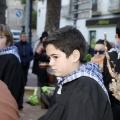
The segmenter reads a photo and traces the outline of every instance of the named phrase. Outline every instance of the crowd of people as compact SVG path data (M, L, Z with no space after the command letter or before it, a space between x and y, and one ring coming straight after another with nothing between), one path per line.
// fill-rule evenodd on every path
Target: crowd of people
M97 40L93 49L87 44L85 39L81 32L76 27L70 26L66 26L59 29L50 34L46 31L43 32L35 49L33 53L33 49L30 44L27 40L26 32L21 32L20 37L20 42L13 44L13 37L11 32L8 26L0 24L0 85L3 92L1 95L0 103L1 103L0 110L1 119L10 120L18 120L20 116L18 111L23 109L23 105L24 89L27 83L28 72L30 65L30 63L33 59L32 73L36 75L38 81L37 85L41 88L45 86L49 86L51 79L49 75L54 76L55 78L54 80L55 90L52 96L43 96L49 99L49 108L45 115L41 116L38 120L101 120L120 120L120 101L113 94L109 87L112 82L112 79L118 80L111 74L110 69L116 74L120 74L120 23L117 23L116 29L115 40L118 42L114 45L107 40L101 39ZM2 100L1 99L6 99L6 101ZM109 67L107 66L109 61ZM106 41L106 46L104 45ZM52 72L47 72L50 70Z

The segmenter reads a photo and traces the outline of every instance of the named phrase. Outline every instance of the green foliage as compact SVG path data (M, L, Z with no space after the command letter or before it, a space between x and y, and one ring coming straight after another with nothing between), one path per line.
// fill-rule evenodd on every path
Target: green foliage
M38 88L34 89L34 94L29 97L27 103L31 104L32 105L39 105L40 103L40 102L37 95Z
M36 29L36 25L37 17L37 12L32 9L32 29ZM26 6L26 0L21 0L21 4L25 4L25 8ZM31 0L34 2L36 0Z
M32 13L32 29L36 29L36 25L37 17L37 12L33 10Z
M26 0L21 0L21 4L26 4Z
M97 40L93 39L91 41L91 48L94 48L96 41Z
M92 55L90 54L86 54L84 60L86 62L87 62L91 61Z

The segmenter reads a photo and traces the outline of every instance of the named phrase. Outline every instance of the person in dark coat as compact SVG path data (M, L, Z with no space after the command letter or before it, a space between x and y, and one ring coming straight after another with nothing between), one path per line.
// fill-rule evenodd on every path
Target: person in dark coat
M47 38L43 45L46 49L46 52L50 60L49 64L57 77L58 82L52 99L50 105L50 107L45 115L41 116L38 120L113 120L112 112L110 103L108 93L103 83L102 75L99 69L98 64L92 63L83 63L86 50L86 42L83 36L79 30L72 26L66 26L57 30L47 37Z
M9 28L6 26L2 24L0 24L0 78L8 87L8 88L15 99L18 105L19 109L22 109L23 107L23 103L24 87L24 83L23 72L21 66L21 61L19 56L17 47L13 45L13 38L12 33L11 33Z
M112 81L112 79L116 79L112 77L112 76L109 72L107 64L107 61L105 57L104 61L104 62L103 66L104 65L103 69L104 73L103 71L104 81L104 83L108 91L110 97L111 105L113 113L113 116L114 120L120 120L120 100L118 100L114 95L113 97L113 92L109 90L111 89L109 88ZM114 48L110 49L108 52L110 59L110 63L112 68L114 68L115 72L115 73L120 74L120 23L118 23L116 27L116 31L115 38L117 42L117 43Z
M36 74L38 79L38 86L41 87L49 85L48 84L48 79L47 72L46 68L47 70L49 60L46 54L45 48L43 47L43 43L46 39L48 35L48 32L46 31L45 30L42 34L41 38L40 36L40 41L36 48L34 58L33 64L32 73Z
M21 62L22 67L24 76L25 84L26 86L27 80L28 72L30 64L30 63L33 59L34 55L33 57L33 50L30 44L30 43L27 42L27 38L26 33L22 32L20 36L20 42L18 42L14 45L18 48L18 52L20 56Z

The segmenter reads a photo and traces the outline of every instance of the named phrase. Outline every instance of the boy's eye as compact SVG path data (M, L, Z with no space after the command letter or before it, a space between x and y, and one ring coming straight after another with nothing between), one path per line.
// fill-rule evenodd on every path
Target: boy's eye
M48 56L47 57L50 61L50 57Z
M53 56L54 59L57 59L59 57L57 56Z
M2 35L1 34L0 38L3 39L6 37Z

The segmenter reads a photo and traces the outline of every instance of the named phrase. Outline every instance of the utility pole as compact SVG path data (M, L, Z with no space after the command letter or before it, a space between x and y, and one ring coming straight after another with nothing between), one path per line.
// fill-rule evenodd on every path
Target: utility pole
M32 38L31 40L32 36L32 0L30 0L30 8L29 9L30 13L29 26L29 41L31 44Z
M26 0L26 13L25 26L25 31L27 35L27 41L29 41L29 29L30 17L30 0Z
M74 20L74 24L76 27L76 23L78 18L78 12L77 14L78 10L78 0L75 0L74 3L74 17L73 15Z
M27 35L27 41L31 44L32 33L31 29L32 31L32 0L26 0L26 16L25 27L25 31Z

